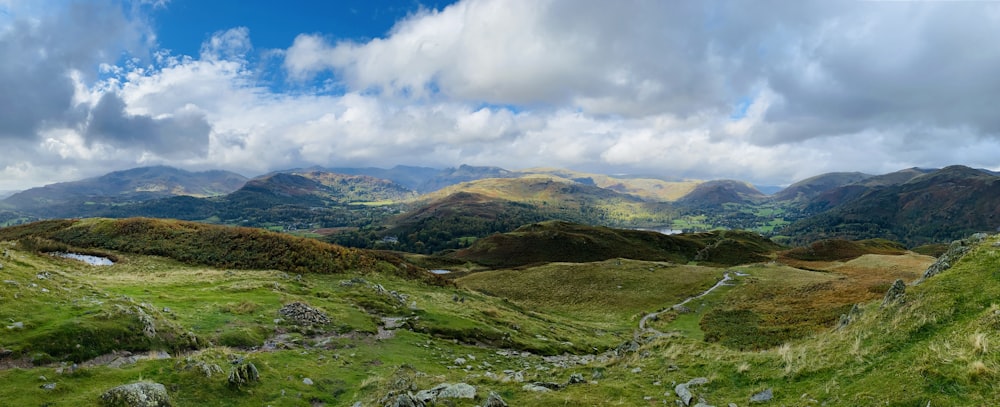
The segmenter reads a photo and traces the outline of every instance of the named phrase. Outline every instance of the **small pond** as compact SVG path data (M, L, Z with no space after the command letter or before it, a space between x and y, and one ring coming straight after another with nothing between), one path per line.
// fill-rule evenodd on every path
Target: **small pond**
M93 266L109 266L115 263L108 258L74 253L56 252L51 255L81 261Z
M448 274L452 272L450 270L438 269L433 269L428 271L432 272L430 273L437 274Z

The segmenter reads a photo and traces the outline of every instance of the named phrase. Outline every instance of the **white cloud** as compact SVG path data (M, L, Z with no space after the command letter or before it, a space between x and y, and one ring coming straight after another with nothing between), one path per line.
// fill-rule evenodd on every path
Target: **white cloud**
M0 159L0 189L28 186L142 164L171 164L193 169L227 168L251 175L294 166L497 165L513 169L538 166L704 178L736 178L779 185L827 171L887 172L910 166L940 166L958 163L988 168L1000 151L1000 118L993 107L1000 90L1000 47L992 46L1000 19L1000 6L986 3L874 3L780 2L765 8L754 2L611 2L584 0L465 0L439 11L424 10L399 21L385 37L363 42L332 41L323 33L301 34L287 50L256 50L249 29L238 27L214 33L194 56L174 55L155 48L120 61L120 49L138 49L156 35L141 17L113 13L96 23L82 18L95 13L85 7L53 17L0 19L0 56L7 62L0 83L18 91L0 97L9 119L0 124L0 135L14 153ZM266 58L280 58L289 90L261 82L260 77L275 77ZM105 120L98 134L89 127L100 116ZM46 36L61 24L65 34ZM118 32L128 40L107 42Z

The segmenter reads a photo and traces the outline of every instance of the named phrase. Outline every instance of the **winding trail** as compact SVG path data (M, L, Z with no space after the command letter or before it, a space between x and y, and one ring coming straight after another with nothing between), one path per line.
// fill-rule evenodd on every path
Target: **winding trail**
M667 334L647 326L647 322L651 319L655 318L660 314L669 310L678 308L696 299L706 296L714 290L724 285L729 281L733 281L732 273L727 271L721 280L705 291L695 296L690 297L679 303L663 309L644 315L639 322L639 329L635 336L637 337L645 333L651 333L657 336L662 336ZM740 276L745 274L735 272L736 275Z

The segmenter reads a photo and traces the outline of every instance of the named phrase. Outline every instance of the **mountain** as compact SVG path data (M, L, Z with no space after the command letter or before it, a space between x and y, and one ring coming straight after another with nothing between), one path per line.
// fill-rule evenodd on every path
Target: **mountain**
M639 177L612 176L599 174L588 173L556 168L532 168L518 171L522 176L541 175L546 175L607 189L620 193L630 195L650 201L659 202L666 202L675 201L688 194L702 181L689 180L679 181L669 181L655 178Z
M626 224L663 225L675 211L660 204L646 202L639 198L590 185L550 176L533 175L517 178L489 178L453 185L423 196L412 203L406 212L386 221L383 229L369 232L363 236L356 234L334 237L335 242L353 246L382 247L379 242L393 242L388 248L428 253L464 247L474 240L494 233L511 231L524 224L547 220L561 220L587 224L612 226Z
M727 180L716 180L698 184L692 191L680 198L677 202L682 205L696 207L719 207L726 203L749 204L758 203L768 199L766 195L759 191L752 185L743 181Z
M794 241L805 242L827 238L859 239L876 237L899 241L911 246L929 243L954 240L975 232L996 230L1000 224L1000 177L964 166L951 166L914 177L905 183L860 191L853 197L825 212L795 222L782 232L795 237Z
M315 170L313 171L303 171L283 172L250 180L243 188L232 193L229 199L245 201L261 200L269 205L290 204L305 206L327 206L331 204L366 203L407 200L416 197L415 193L404 186L388 180L362 175L347 175Z
M135 202L175 196L207 197L228 194L243 186L247 178L235 173L220 170L199 172L192 172L165 166L153 166L112 172L102 176L76 181L52 184L19 192L3 200L3 203L23 212L46 217L76 217L99 208L129 202Z
M448 257L498 268L520 267L531 264L555 262L589 262L620 258L651 261L666 261L684 264L693 261L730 265L767 261L768 255L782 247L754 233L731 231L721 231L682 235L666 235L657 232L590 226L559 221L552 221L525 225L509 233L497 234L478 240L470 247L451 253Z
M342 167L330 168L324 168L323 171L348 175L363 175L392 181L414 191L420 191L423 185L427 183L433 178L441 174L442 170L434 168L411 166L400 166L402 165L386 169L373 167L355 168Z
M807 201L824 192L832 189L846 185L860 182L872 177L872 175L858 172L835 172L818 175L799 181L776 193L771 197L778 201Z
M394 211L388 204L411 199L416 196L414 192L394 182L367 176L337 174L316 170L295 170L288 172L278 172L249 180L242 188L227 195L207 198L175 197L116 206L95 213L96 216L119 218L132 217L155 217L263 227L277 227L284 230L315 229L356 226L361 222L370 222L374 219L387 216Z
M886 174L867 177L859 181L827 189L819 192L810 197L805 201L796 201L800 203L804 203L807 213L819 213L834 208L842 203L850 201L874 189L902 184L918 176L934 171L934 169L920 169L915 167Z
M436 191L446 187L461 183L466 182L490 178L504 178L515 177L516 173L499 167L462 165L457 168L448 168L440 171L439 173L424 182L416 189L423 193Z

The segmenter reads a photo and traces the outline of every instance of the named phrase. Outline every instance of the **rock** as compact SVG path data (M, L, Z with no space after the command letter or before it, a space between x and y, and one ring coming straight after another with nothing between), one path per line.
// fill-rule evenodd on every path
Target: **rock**
M415 396L409 393L405 393L398 396L395 401L391 403L386 405L386 407L424 407L426 406L425 402L424 402Z
M55 390L56 386L56 383L46 383L40 386L40 388L44 390L49 391Z
M454 365L460 365L458 366L464 365L468 362L467 361L465 358L459 357L453 361Z
M773 398L773 392L771 388L769 388L761 392L755 394L751 396L750 401L752 403L761 403L769 401Z
M581 373L573 373L575 374L571 374L567 383L568 385L577 384L581 384L586 383L586 381Z
M615 352L618 356L638 351L640 345L635 341L629 341L619 345L615 350Z
M673 305L672 309L681 314L690 313L692 312L692 310L684 305L678 305Z
M228 383L232 386L240 387L260 381L259 372L252 362L239 362L230 373L228 377Z
M636 373L641 373L642 371L641 367L636 367L631 370L631 373L635 374Z
M459 383L453 384L445 383L437 386L429 390L424 390L417 393L415 397L425 402L437 400L439 398L457 398L474 399L476 395L476 388L466 383Z
M489 395L482 407L508 407L508 405L497 392L490 391Z
M905 290L906 286L902 279L896 279L887 292L882 303L882 307L903 301L905 294Z
M50 278L51 276L51 274L47 271L43 271L41 272L36 274L36 278L40 280L46 280Z
M688 406L693 398L693 394L689 388L690 386L703 385L708 383L709 381L706 377L699 377L689 380L688 382L679 384L675 386L674 390L683 405Z
M283 307L277 312L282 316L293 321L296 324L302 326L325 325L331 322L325 313L319 310L309 306L301 302L293 302Z
M949 269L955 264L975 245L988 238L988 235L981 233L976 233L966 239L953 241L950 246L947 252L942 255L930 266L925 271L923 275L915 284L918 284L924 280L945 271Z
M688 406L693 398L693 395L689 389L687 383L682 383L675 386L674 391L677 396L683 404L684 406Z
M537 392L548 392L552 390L546 387L533 384L525 384L522 388L523 390Z
M693 406L694 407L715 407L711 405L710 405L703 401L699 401L698 403Z
M854 304L850 310L847 314L842 314L836 328L837 330L841 329L845 327L855 320L861 313L861 309L859 308L858 304Z
M12 330L16 329L19 330L24 328L24 323L22 322L15 322L11 325L6 326L7 329L11 329Z
M107 407L167 407L171 405L164 385L158 383L148 382L137 382L116 387L109 390L101 395L102 404Z
M307 377L302 380L303 384L308 385L313 385L314 383L311 379Z

